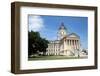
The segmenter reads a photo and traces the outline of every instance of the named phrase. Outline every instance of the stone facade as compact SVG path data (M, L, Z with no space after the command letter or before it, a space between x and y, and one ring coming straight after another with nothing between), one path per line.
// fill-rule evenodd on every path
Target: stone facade
M80 37L76 34L74 33L68 34L67 29L64 25L63 22L58 30L57 35L57 40L51 41L50 40L48 46L47 50L46 55L61 55L74 56L78 55L81 47L80 46Z

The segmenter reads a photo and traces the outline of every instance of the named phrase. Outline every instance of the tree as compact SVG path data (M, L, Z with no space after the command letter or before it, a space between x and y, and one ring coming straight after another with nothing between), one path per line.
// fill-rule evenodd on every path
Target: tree
M41 38L39 42L39 47L38 47L40 52L44 52L43 53L44 56L46 52L46 48L48 47L48 40L47 40L43 38Z
M82 52L84 52L87 56L88 54L88 53L86 49L83 49Z
M48 48L48 42L49 44L48 40L44 39L45 38L40 37L40 33L38 32L30 31L32 32L28 32L28 54L29 56L34 54L38 54L38 52L43 52L43 55L45 55L46 51L47 46Z
M29 55L37 53L36 47L37 45L37 41L39 40L36 40L40 38L40 36L38 32L36 32L30 31L32 32L28 32L28 53Z

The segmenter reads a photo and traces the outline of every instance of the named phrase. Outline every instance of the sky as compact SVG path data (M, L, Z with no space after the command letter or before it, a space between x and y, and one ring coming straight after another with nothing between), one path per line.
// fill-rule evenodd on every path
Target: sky
M28 21L29 31L36 31L40 32L40 36L47 39L48 40L56 40L57 38L57 34L58 30L61 25L62 21L63 22L65 27L67 28L66 32L69 33L76 33L79 37L80 35L80 39L82 48L88 48L88 17L84 17L70 16L52 16L38 15L28 15Z

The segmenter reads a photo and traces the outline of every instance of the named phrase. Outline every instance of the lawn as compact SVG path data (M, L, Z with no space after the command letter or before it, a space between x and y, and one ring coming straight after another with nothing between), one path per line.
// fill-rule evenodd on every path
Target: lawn
M74 57L62 56L37 56L39 57L28 58L29 61L36 60L52 60L65 59L83 59L85 57L81 57L77 58L79 57Z

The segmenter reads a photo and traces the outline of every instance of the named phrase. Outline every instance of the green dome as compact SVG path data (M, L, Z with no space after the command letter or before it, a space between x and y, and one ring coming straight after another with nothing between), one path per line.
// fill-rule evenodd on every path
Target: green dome
M65 27L63 22L62 21L60 28L59 26L59 30L64 29L66 30L66 27Z

